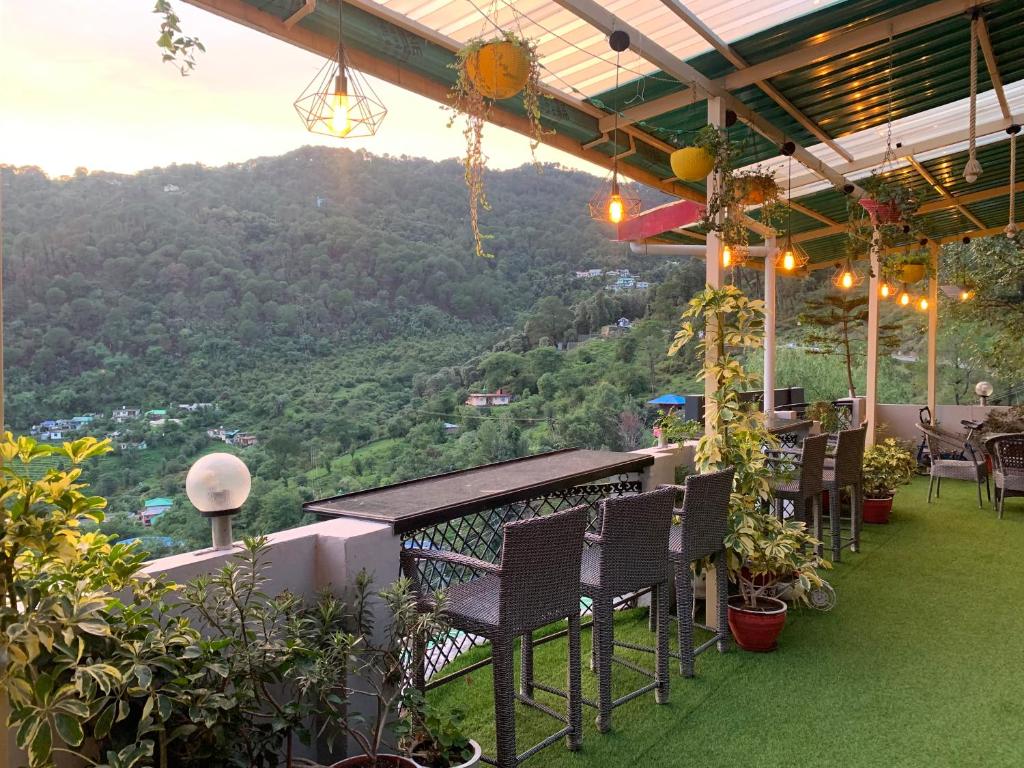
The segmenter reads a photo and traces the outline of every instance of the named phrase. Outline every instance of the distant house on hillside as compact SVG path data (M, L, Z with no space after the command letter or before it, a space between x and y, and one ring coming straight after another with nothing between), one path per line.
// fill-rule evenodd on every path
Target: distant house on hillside
M151 421L164 421L167 417L167 409L152 409L145 412L146 418Z
M445 435L450 435L454 434L458 432L460 428L458 424L447 422L443 422L443 428Z
M173 194L180 193L180 186L173 184L164 184L163 189L164 193Z
M195 403L183 404L179 404L177 409L192 413L213 408L213 403L205 402L193 402Z
M148 446L146 440L136 442L126 441L122 441L117 444L120 452L131 450L136 450L140 451L147 450Z
M76 429L82 429L94 421L94 416L89 415L74 416L71 421Z
M113 410L112 417L117 423L139 419L142 413L141 408L132 406L122 406Z
M138 512L139 519L145 526L149 526L172 506L173 503L171 499L164 497L157 497L145 501L143 509Z
M248 433L237 433L233 439L233 444L239 447L249 447L257 444L258 440L255 435Z
M468 406L481 407L502 406L510 404L513 396L509 393L505 393L500 388L497 392L491 393L471 393L465 402Z

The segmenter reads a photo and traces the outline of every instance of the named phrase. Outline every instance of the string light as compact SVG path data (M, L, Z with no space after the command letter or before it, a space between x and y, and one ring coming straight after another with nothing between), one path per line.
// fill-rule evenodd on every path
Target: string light
M895 287L889 283L883 280L879 287L879 294L882 299L889 299L894 295L895 291Z
M911 299L909 292L904 288L901 292L898 301L901 306L909 306Z
M723 267L728 268L732 265L732 252L730 246L727 245L723 247L721 261Z
M927 297L921 297L918 301L917 307L921 312L927 311L929 307L929 303Z

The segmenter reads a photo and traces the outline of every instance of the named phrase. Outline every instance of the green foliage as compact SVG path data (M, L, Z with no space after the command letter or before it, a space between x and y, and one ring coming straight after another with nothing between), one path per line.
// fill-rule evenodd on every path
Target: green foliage
M863 471L864 493L867 498L892 498L898 486L908 484L917 472L917 460L907 446L893 438L889 438L870 447L865 451L863 461Z
M205 52L205 48L198 38L183 34L180 25L180 20L174 11L169 0L156 0L153 13L161 15L160 34L157 43L158 47L164 50L162 61L172 63L178 67L182 76L186 76L195 68L195 53L200 52Z
M832 403L827 401L815 401L806 409L806 418L819 422L821 427L821 431L825 433L836 434L840 429L840 423L838 411Z
M703 361L703 377L714 378L714 394L706 404L709 427L696 448L695 466L699 473L735 467L734 486L730 501L730 530L725 539L730 575L740 583L745 600L752 606L763 590L753 587L743 569L769 586L795 575L794 596L805 600L810 587L819 583L816 568L828 566L813 551L817 541L806 532L803 523L778 521L770 512L772 469L764 451L778 443L764 426L763 415L753 403L740 401L740 393L756 385L756 377L745 369L740 353L762 346L763 302L747 298L739 288L729 285L716 289L709 286L692 299L683 313L683 323L669 352L674 355L703 331L696 346L697 358Z
M82 521L102 522L105 499L84 494L80 464L110 451L109 442L85 438L58 447L38 444L34 440L5 433L0 444L0 589L4 598L0 614L0 654L4 661L2 683L12 705L8 725L16 730L17 744L27 751L30 768L50 768L59 752L75 754L100 767L151 765L154 754L165 760L167 751L186 734L174 726L171 715L188 698L182 677L186 652L199 638L187 621L171 613L166 600L174 585L138 573L145 556L137 546L116 544L101 533L82 531ZM42 477L32 478L30 464L54 455L66 461L70 469L49 469Z
M655 427L669 443L680 443L686 440L694 439L703 434L704 425L695 420L685 420L673 409L667 409L655 422Z
M447 768L467 762L473 755L473 747L462 729L465 713L459 709L444 711L431 705L417 690L411 689L407 695L405 705L410 715L395 730L401 737L402 750L424 768Z

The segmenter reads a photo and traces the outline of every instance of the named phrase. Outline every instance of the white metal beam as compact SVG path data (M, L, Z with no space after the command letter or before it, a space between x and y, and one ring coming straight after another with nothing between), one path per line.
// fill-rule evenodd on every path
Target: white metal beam
M977 228L984 228L985 224L979 219L964 205L953 195L919 162L913 156L906 156L907 160L919 175L943 197L953 203L953 205L960 213L974 224Z
M775 263L777 255L776 238L773 234L765 239L766 253L764 264L764 302L765 306L764 325L763 372L763 413L768 414L773 413L775 408L775 390L776 322L776 272Z
M630 49L660 69L682 82L689 82L707 96L720 98L725 106L756 131L779 145L790 139L784 133L730 94L720 85L712 81L686 62L680 59L620 19L593 0L554 0L558 4L571 11L592 26L607 34L617 30L625 31L630 37ZM842 175L801 146L797 144L793 157L803 165L834 185L840 187L849 182Z
M927 369L927 388L926 397L928 408L933 417L937 416L937 342L938 320L938 270L940 245L935 242L930 242L931 274L929 281L928 302L928 314L927 352L928 356Z
M677 0L662 0L663 4L668 8L735 66L740 69L748 67L749 63L697 16ZM756 85L801 125L820 141L832 149L847 161L855 159L840 146L818 125L793 104L789 99L770 83L763 79L756 81Z
M988 4L996 0L940 0L929 5L849 31L842 28L818 35L807 44L785 54L751 66L742 68L714 82L730 91L747 86L886 39L968 12L973 8ZM647 102L623 113L620 117L620 125L653 118L658 115L684 107L693 102L694 95L688 87L681 91Z
M1004 91L1002 80L984 16L980 16L977 27L979 41L994 90L998 99L1002 113L1007 122L1013 123L1013 116L1010 110Z
M880 311L879 282L880 268L881 234L877 227L873 231L870 253L870 262L871 266L868 289L868 316L866 362L866 385L865 389L867 429L866 436L866 446L874 445L877 417L877 399L878 389L877 384L878 366Z

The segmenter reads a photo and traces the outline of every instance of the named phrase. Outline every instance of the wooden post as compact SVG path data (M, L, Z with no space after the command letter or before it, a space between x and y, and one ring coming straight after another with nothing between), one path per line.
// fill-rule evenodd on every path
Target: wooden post
M776 271L775 262L777 255L776 236L770 235L765 238L766 251L764 265L764 301L765 305L764 334L763 412L769 414L774 412L776 380L775 375L776 337Z
M931 255L931 276L929 280L928 300L927 351L928 356L927 371L927 405L932 416L933 423L938 423L937 402L937 366L938 290L938 267L940 247L937 241L931 240L929 244Z
M706 246L706 282L709 287L718 288L722 286L721 244L719 235L713 231L707 233ZM714 566L706 571L705 591L706 625L712 629L719 629L717 612L714 608L717 604L717 581L714 574L715 569L727 567L724 562L716 562ZM717 390L717 381L713 375L707 374L705 378L705 432L711 432L716 416L716 409L712 399ZM721 98L708 98L708 124L721 129L725 126L725 106ZM714 362L717 354L715 341L718 332L717 325L709 321L705 329L705 363ZM707 179L708 198L721 187L721 175L713 172ZM676 610L688 610L684 605Z
M880 232L876 226L873 230L870 254L870 277L868 287L868 311L866 379L866 411L865 418L867 422L866 445L873 445L875 440L877 401L877 382L879 327L879 287L881 239Z

